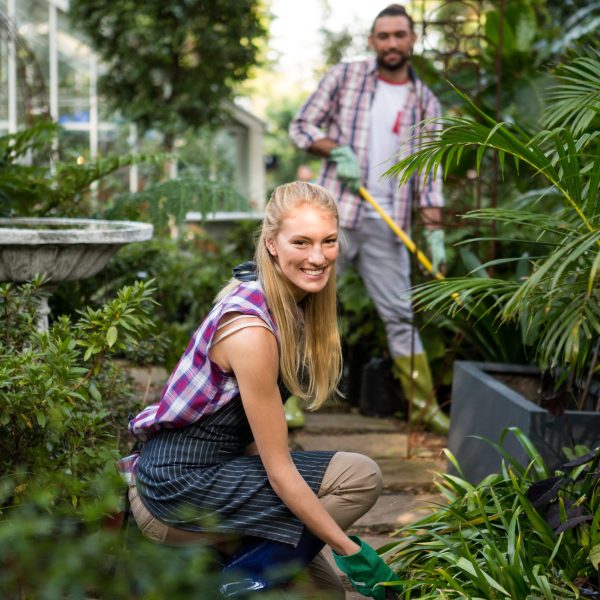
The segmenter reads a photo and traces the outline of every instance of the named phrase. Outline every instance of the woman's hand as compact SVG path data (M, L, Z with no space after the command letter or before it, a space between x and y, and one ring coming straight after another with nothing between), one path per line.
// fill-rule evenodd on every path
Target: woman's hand
M351 536L352 540L356 542L359 548L357 553L341 557L334 549L333 557L338 567L347 575L354 589L361 594L380 600L385 600L386 594L386 589L392 589L399 594L403 589L401 583L391 586L381 586L380 583L397 581L398 577L371 546L356 536Z

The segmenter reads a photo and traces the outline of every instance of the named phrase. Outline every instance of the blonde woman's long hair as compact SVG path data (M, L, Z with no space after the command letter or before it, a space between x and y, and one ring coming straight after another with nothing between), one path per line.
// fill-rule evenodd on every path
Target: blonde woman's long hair
M280 373L284 384L291 393L309 401L309 409L316 410L335 392L341 376L342 362L341 346L337 320L336 289L335 272L331 274L325 287L317 293L309 294L298 304L294 297L289 281L282 274L275 259L267 250L267 242L276 236L283 220L291 209L306 205L326 211L338 219L337 205L331 195L323 186L297 181L275 188L265 208L265 215L256 246L255 258L258 276L263 286L267 301L280 334Z
M326 286L320 292L309 294L298 304L294 297L289 281L282 274L275 259L267 250L267 241L276 236L288 211L303 205L315 207L328 212L338 220L337 206L331 194L321 186L299 181L276 187L265 209L264 220L257 239L255 255L258 277L262 284L271 313L278 328L280 341L280 373L284 384L291 393L310 402L308 409L316 410L336 391L341 376L342 364L341 346L337 320L336 288L335 273L331 274ZM241 283L234 279L219 292L215 301L221 300Z

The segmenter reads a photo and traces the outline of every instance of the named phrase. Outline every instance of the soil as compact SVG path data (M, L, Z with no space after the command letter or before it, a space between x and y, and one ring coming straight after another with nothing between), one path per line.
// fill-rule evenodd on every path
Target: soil
M539 377L510 374L502 374L494 373L492 376L523 396L535 404L539 404L542 398L542 385Z
M565 384L555 390L555 383L548 378L532 375L488 373L493 377L506 385L530 401L553 412L561 412L565 410L578 410L577 404L581 392L576 388L568 390ZM600 411L600 387L593 383L588 395L584 410L595 412Z

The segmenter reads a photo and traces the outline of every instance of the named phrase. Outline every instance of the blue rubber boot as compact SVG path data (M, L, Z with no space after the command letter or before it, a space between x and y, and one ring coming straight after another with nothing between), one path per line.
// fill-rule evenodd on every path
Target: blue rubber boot
M305 529L296 547L280 542L253 537L246 538L239 550L227 560L222 572L223 581L219 587L219 592L223 598L244 598L250 594L269 590L288 583L312 561L325 545L322 541Z

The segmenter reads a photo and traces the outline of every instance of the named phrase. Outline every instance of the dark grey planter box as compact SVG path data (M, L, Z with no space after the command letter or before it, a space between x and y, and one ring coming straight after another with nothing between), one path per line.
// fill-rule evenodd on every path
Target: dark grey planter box
M498 443L504 430L512 426L518 427L530 438L551 469L565 461L561 448L581 444L594 448L600 443L600 412L566 411L562 417L555 417L500 381L494 378L493 374L538 375L536 367L492 363L457 361L454 366L451 412L451 424L449 436L449 450L455 455L468 481L478 483L486 476L500 471L502 456L487 442L469 436L478 435ZM524 466L529 462L526 454L517 440L509 432L502 446Z

